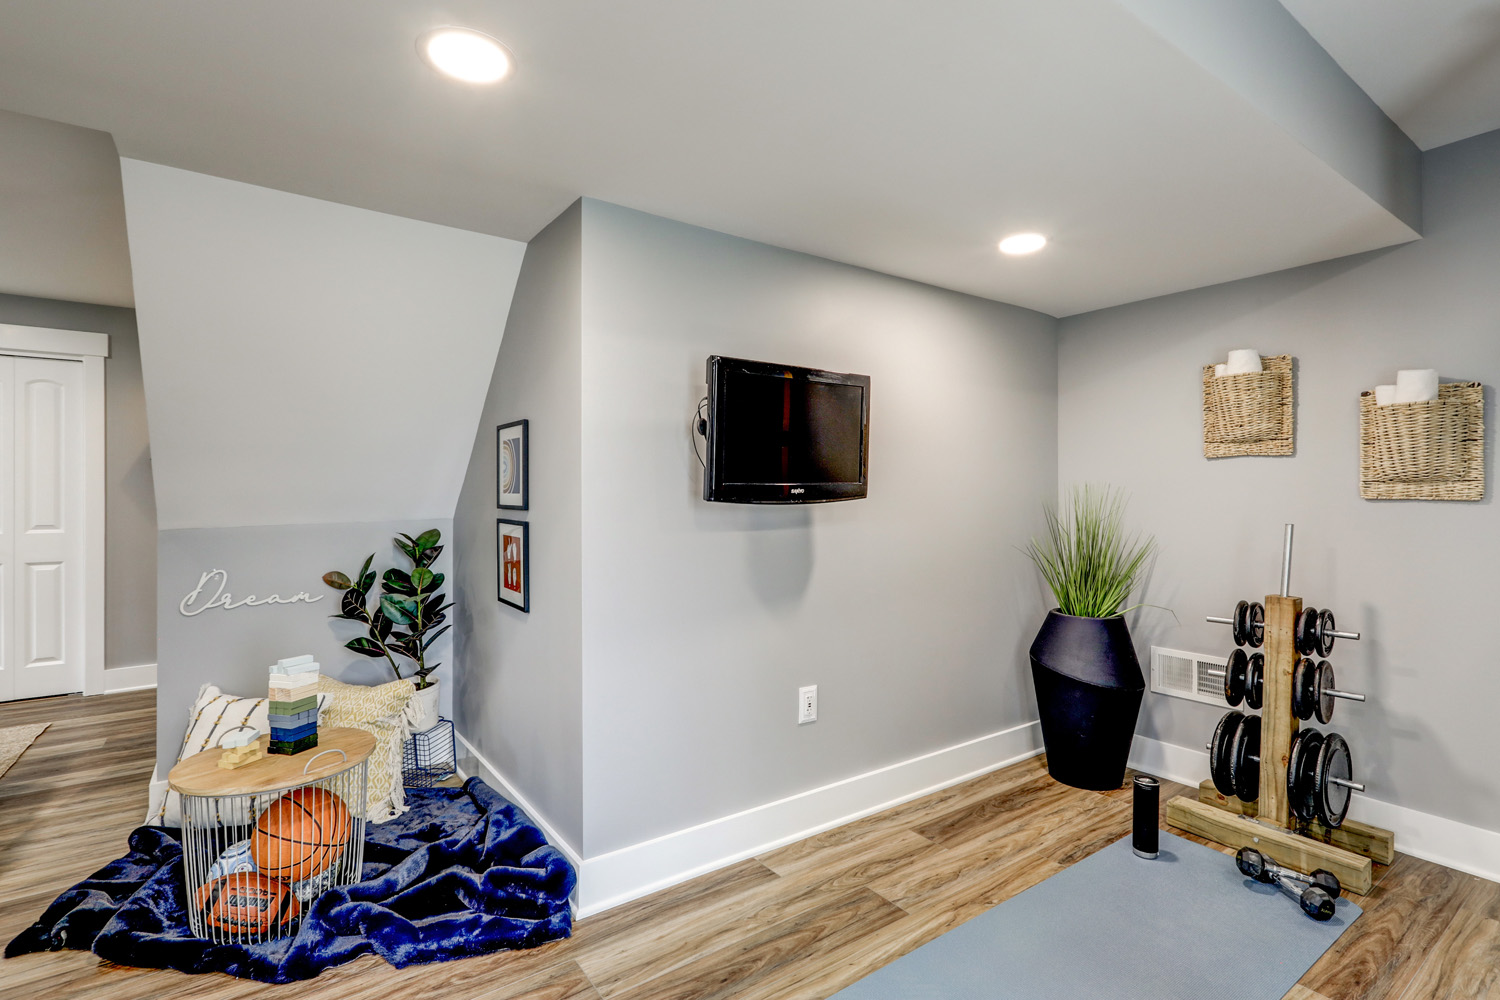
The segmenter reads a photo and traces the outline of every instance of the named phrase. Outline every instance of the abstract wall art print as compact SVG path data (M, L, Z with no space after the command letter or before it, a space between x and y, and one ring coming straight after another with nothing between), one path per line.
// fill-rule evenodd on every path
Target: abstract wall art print
M497 518L497 556L498 600L523 612L529 612L529 525L525 522Z
M529 501L528 492L528 469L529 453L528 420L522 419L498 427L496 471L497 477L497 506L504 509L527 510Z

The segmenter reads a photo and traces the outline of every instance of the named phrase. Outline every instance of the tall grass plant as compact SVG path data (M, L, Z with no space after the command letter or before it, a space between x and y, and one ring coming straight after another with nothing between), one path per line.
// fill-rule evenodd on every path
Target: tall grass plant
M1063 504L1046 509L1047 534L1040 540L1032 538L1025 551L1038 568L1054 594L1061 613L1080 617L1110 618L1142 605L1122 609L1157 546L1154 537L1127 533L1123 523L1127 499L1123 493L1107 486L1083 485L1072 488Z

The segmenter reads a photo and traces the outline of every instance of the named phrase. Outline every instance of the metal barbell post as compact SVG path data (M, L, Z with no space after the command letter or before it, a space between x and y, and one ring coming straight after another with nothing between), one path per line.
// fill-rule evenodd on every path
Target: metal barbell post
M1366 791L1366 786L1362 783L1352 781L1330 775L1327 779L1330 783L1337 784L1362 793Z
M1364 694L1331 689L1326 689L1322 693L1334 698L1359 702L1366 702L1368 698Z
M1293 543L1294 526L1291 522L1285 525L1284 549L1280 596L1285 598L1290 596L1290 583Z

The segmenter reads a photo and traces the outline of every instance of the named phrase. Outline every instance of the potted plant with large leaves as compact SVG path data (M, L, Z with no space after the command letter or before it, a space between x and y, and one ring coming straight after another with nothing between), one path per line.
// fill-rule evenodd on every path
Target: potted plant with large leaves
M446 623L446 613L452 606L441 591L445 576L430 569L443 549L439 529L430 529L414 537L401 533L394 543L413 564L409 572L393 567L381 574L378 600L369 602L377 578L372 553L353 577L336 570L322 576L327 585L343 592L340 611L332 616L364 624L367 633L344 644L355 653L374 658L386 657L397 679L410 676L416 687L413 728L422 731L437 723L439 683L430 676L441 664L426 661L427 650L451 625ZM408 674L403 674L397 656L409 661Z
M1049 772L1057 781L1076 787L1101 790L1121 785L1146 683L1123 615L1132 608L1123 607L1155 548L1154 538L1128 535L1124 527L1125 497L1107 487L1075 486L1062 506L1046 510L1047 534L1043 540L1032 539L1026 551L1054 594L1058 606L1050 611L1031 647L1030 657Z

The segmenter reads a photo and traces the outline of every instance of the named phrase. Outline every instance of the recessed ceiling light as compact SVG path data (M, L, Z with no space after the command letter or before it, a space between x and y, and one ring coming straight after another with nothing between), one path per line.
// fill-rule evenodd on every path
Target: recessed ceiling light
M1047 239L1044 235L1036 233L1020 233L1006 237L999 242L999 250L1003 253L1009 255L1023 255L1036 252L1046 245Z
M446 75L469 83L495 83L507 77L513 70L514 60L508 49L496 39L484 33L468 28L446 26L429 31L418 38L418 50L429 63Z

